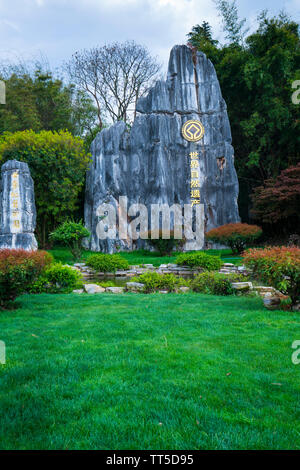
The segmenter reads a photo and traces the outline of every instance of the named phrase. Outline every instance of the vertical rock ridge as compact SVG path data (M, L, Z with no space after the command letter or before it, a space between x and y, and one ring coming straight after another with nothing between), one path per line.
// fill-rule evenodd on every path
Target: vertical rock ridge
M176 202L182 205L190 203L190 178L189 153L196 150L199 154L200 176L199 174L201 201L204 205L206 230L226 223L239 221L237 201L238 191L238 182L233 159L234 152L231 142L231 131L225 102L223 99L215 70L212 64L201 51L194 54L188 46L174 46L171 51L166 81L159 80L145 97L139 99L137 105L137 115L130 131L123 122L118 122L109 128L100 132L92 143L91 150L93 160L87 175L85 209L85 224L92 233L91 241L86 244L91 250L114 251L118 248L133 248L141 246L141 242L121 240L99 240L96 231L98 220L96 212L98 206L104 202L109 202L118 207L118 196L128 196L128 205L140 202L149 207L154 203L166 203L170 206ZM203 139L196 143L187 142L182 136L181 129L184 123L191 119L201 120L205 130ZM220 170L220 161L224 162Z

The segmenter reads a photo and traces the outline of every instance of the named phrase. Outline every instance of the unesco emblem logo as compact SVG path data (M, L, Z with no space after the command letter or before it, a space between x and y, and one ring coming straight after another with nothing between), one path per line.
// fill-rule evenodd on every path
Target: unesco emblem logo
M191 142L196 142L202 139L204 135L204 127L200 121L196 120L189 120L183 125L182 130L182 134L184 138L185 139Z

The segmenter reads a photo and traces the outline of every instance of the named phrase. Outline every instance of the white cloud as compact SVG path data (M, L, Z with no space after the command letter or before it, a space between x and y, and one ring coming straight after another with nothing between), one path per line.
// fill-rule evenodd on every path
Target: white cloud
M49 57L50 63L55 66L66 60L77 50L115 41L122 41L132 39L139 43L146 45L153 54L158 56L166 64L172 45L186 43L186 35L194 25L206 20L211 24L215 38L223 41L224 36L221 30L220 21L213 0L9 0L0 0L0 16L2 23L0 30L0 58L9 51L27 56L38 55L40 51ZM265 8L270 8L272 12L282 8L283 0L246 0L239 0L240 14L246 16L255 26L255 19L257 12ZM299 6L300 0L286 0L285 5L288 12L296 12Z

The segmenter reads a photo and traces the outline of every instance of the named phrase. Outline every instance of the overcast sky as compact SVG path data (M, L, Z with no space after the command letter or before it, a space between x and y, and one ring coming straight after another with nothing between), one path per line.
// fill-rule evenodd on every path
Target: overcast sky
M205 20L211 24L216 38L223 39L219 18L213 0L0 0L0 60L9 57L30 59L41 54L47 57L52 68L58 67L77 50L115 41L131 39L148 47L152 54L158 56L165 69L170 49L173 45L185 43L187 33L191 30L192 26ZM272 13L277 13L283 9L299 22L300 0L238 0L240 16L247 18L249 27L255 28L256 14L263 9L267 9Z

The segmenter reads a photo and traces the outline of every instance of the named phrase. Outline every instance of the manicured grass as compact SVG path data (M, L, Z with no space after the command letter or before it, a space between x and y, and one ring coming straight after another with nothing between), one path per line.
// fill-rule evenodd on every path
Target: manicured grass
M6 342L8 364L0 366L0 449L300 449L300 367L291 363L291 343L300 337L300 314L264 310L260 299L240 297L220 297L195 294L161 294L50 295L22 296L19 300L20 308L14 311L0 312L0 339Z
M175 263L176 258L177 254L175 252L173 256L167 256L161 257L158 253L152 252L145 250L137 250L130 252L121 252L120 254L125 258L126 258L131 265L149 264L153 264L155 266L159 266L160 264ZM241 257L232 254L231 250L229 249L227 250L205 250L205 253L213 255L221 256L224 262L230 262L234 264L239 264L241 261ZM71 264L75 263L69 250L64 248L57 247L51 250L47 250L54 256L54 258L58 261L65 263ZM93 252L85 250L83 253L82 260L86 260Z

